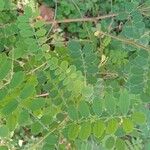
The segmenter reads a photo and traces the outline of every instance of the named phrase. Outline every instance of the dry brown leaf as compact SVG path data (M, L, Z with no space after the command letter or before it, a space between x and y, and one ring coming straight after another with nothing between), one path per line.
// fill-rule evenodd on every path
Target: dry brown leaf
M43 4L39 7L40 15L44 21L52 21L54 18L54 10L51 8L44 4Z

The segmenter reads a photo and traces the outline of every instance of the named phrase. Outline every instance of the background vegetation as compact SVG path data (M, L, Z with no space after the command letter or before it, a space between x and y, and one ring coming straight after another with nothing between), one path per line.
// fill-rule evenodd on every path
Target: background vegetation
M49 0L38 1L30 0L0 0L0 150L95 150L149 150L150 146L150 112L149 108L150 98L150 0ZM54 20L47 22L38 19L39 14L38 3L47 4L54 12ZM102 20L93 17L104 16ZM93 18L87 21L86 18ZM68 23L64 23L67 18Z

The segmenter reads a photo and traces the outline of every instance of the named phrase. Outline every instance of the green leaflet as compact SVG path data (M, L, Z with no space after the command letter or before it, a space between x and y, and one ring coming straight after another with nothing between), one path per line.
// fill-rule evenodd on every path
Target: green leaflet
M24 110L22 110L19 115L18 119L18 123L21 125L25 125L29 123L30 117L30 115L28 111Z
M20 34L23 38L32 37L34 34L35 33L31 30L22 30L21 29Z
M68 133L68 138L71 140L75 140L76 139L78 135L80 130L80 126L76 124L72 124L69 126Z
M2 99L8 94L8 90L7 90L4 88L0 90L0 100L4 100Z
M31 127L31 133L35 135L39 134L42 130L43 127L42 126L39 122L36 122L32 124Z
M24 8L24 14L29 17L32 17L32 11L31 7L27 6Z
M102 101L103 100L95 99L94 98L92 106L94 113L98 116L100 116L101 115L103 110L102 109L102 104L103 106Z
M81 101L79 105L78 109L82 117L86 117L85 118L89 116L90 114L89 106L88 105L85 101Z
M111 42L111 38L109 37L105 37L102 42L102 45L105 49Z
M0 0L0 11L2 11L3 10L5 5L5 1L4 0Z
M132 117L132 121L136 123L137 124L144 124L146 121L146 117L144 113L142 112L134 112L131 117Z
M9 150L7 146L0 146L0 150Z
M7 118L6 124L9 130L10 131L14 131L16 128L18 121L18 115L15 111L15 113L9 115Z
M4 126L0 126L0 138L3 138L8 136L9 132L9 131L6 125L2 125Z
M46 125L50 125L52 122L52 118L51 114L45 114L47 115L43 115L40 120L41 120L42 123ZM64 119L63 117L62 119Z
M128 113L130 105L130 99L129 94L127 90L122 90L120 94L119 101L119 107L122 114L125 115Z
M44 144L41 150L51 150L55 149L55 145L52 145L48 143Z
M93 133L95 137L100 138L103 134L105 130L105 123L103 121L99 120L97 120L97 121L93 123Z
M145 80L146 77L147 79L148 74L145 74L145 72L150 72L148 70L149 65L148 63L149 53L145 51L141 50L139 52L138 50L137 56L133 59L131 60L131 64L129 65L130 69L127 69L126 67L129 77L128 75L128 80L126 84L130 92L131 93L136 94L140 94L138 93L142 94L145 93L144 87L147 86L147 82L143 81Z
M88 140L86 139L90 136L91 132L91 123L89 122L85 122L81 124L81 128L79 134L79 138L82 140Z
M18 22L21 23L29 23L29 17L25 15L20 15L17 19ZM24 29L23 27L22 30Z
M35 22L34 26L35 28L39 28L43 26L44 26L44 22L45 21L39 20Z
M23 99L29 98L29 97L33 96L34 92L35 94L35 89L33 85L28 84L26 85L25 86L22 90L20 94L20 98Z
M117 17L118 20L125 20L128 16L129 14L125 12L121 12Z
M67 61L62 61L60 65L61 69L63 69L63 71L67 70L68 69L68 65L69 65Z
M127 119L124 119L122 124L123 128L126 133L129 133L133 131L134 125L131 119L125 118Z
M17 45L16 43L17 46L18 47L14 49L14 58L16 59L20 58L24 56L27 50L27 48L24 42L22 41L18 41Z
M115 146L116 150L125 150L126 145L125 147L125 141L119 138L117 138L116 141Z
M92 97L93 93L93 86L88 86L84 87L84 89L82 91L83 96L87 98L88 99L90 99Z
M107 123L106 133L110 134L114 134L118 128L119 124L117 120L118 119L110 119Z
M77 140L75 141L78 149L83 150L93 150L91 149L96 150L97 150L101 149L101 145L97 145L95 141L94 140L90 140L84 141L82 142L78 140L77 142Z
M78 120L78 112L76 108L72 105L71 104L68 108L68 113L69 117L73 120Z
M44 29L43 28L39 29L36 33L36 36L39 37L41 37L45 35L47 31Z
M0 81L2 81L8 74L9 73L10 73L11 68L12 64L11 60L9 60L5 59L4 63L3 61L2 64L0 64L1 65L0 70Z
M113 149L115 142L115 138L113 137L108 137L105 142L105 147L108 149Z
M13 99L13 100L5 105L2 110L2 114L7 115L11 114L12 112L16 110L16 109L19 104L17 100L15 99Z
M25 76L24 72L20 71L21 72L15 72L15 74L14 74L12 79L9 85L9 88L13 89L14 88L20 85L23 81Z
M58 66L58 59L56 57L52 57L49 61L48 64L49 62L50 68L51 70L55 70Z
M41 98L38 98L34 99L30 102L28 106L30 110L31 109L32 111L36 111L44 107L46 103L45 99Z
M48 149L53 148L53 150L56 143L57 145L58 139L57 135L53 134L51 134L47 137L46 138L44 141L45 146L44 144L43 149L44 150L46 150L44 148L47 147Z
M107 110L107 112L111 115L113 115L116 111L116 102L114 101L116 101L114 97L112 96L114 95L107 94L105 97L105 106Z
M150 96L149 93L142 93L141 96L141 100L146 103L148 103L150 101L150 97L149 99Z

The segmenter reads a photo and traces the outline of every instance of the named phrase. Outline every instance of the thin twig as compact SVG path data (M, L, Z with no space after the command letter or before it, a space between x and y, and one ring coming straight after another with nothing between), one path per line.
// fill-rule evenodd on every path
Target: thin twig
M44 63L39 66L35 68L26 74L28 75L33 73L39 69L43 67L48 63L46 62Z
M99 31L101 32L99 33L112 38L125 43L131 45L132 45L138 48L141 48L150 52L150 47L147 47L141 44L137 43L132 40L127 39L120 37L115 36L107 33L105 32Z
M36 95L37 99L39 97L45 97L49 95L49 93L44 93L42 94Z
M73 3L74 7L75 7L79 14L82 19L84 18L84 16L81 11L77 3L73 0L68 0ZM91 36L88 26L87 28L87 23L86 25L84 20L83 25L83 27L88 34L88 36L90 39L91 40L92 40L92 36Z
M59 20L55 20L47 22L45 23L48 24L53 24L66 23L81 22L93 22L103 19L105 19L117 16L119 14L110 14L102 16L87 18L81 18L69 19Z

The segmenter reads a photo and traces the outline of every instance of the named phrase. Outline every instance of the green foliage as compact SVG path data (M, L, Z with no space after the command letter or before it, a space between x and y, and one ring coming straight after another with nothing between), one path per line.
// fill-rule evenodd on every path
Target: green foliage
M94 48L92 44L88 43L82 47L82 46L79 42L75 41L70 41L68 44L69 54L72 64L76 66L78 70L81 70L86 80L91 83L96 82L98 70L98 59L97 55L94 51Z
M58 44L52 43L53 39L49 33L49 26L44 22L37 19L38 12L32 10L31 3L26 5L23 14L19 14L16 4L12 1L0 0L0 85L0 138L2 142L0 149L26 149L53 150L57 149L64 150L69 149L78 150L89 150L94 149L111 150L141 149L149 147L150 139L149 129L150 125L150 113L149 108L150 94L150 64L149 39L150 39L148 22L144 19L150 20L145 13L145 8L148 1L144 3L139 0L132 2L120 0L112 1L112 6L108 1L88 0L84 3L77 0L63 0L58 3L58 19L69 18L73 18L98 15L99 9L103 15L111 11L119 14L114 20L108 19L102 21L98 21L96 28L92 28L93 24L89 23L82 25L82 23L72 23L68 25L60 25L64 30L66 38L75 36L79 38L83 37L85 39L71 39L63 44ZM55 1L46 1L50 6L55 7ZM95 31L100 34L95 38L93 31ZM99 31L109 33L105 35ZM118 26L121 21L123 26Z

